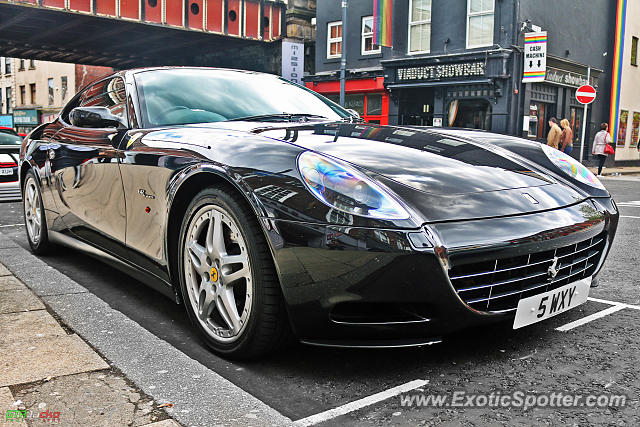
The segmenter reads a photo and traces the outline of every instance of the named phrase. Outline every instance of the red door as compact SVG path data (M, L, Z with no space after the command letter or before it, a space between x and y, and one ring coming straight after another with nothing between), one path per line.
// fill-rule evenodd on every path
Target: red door
M116 14L116 7L115 0L96 0L96 12L102 15L115 16Z
M91 12L91 0L70 0L69 2L69 6L70 10L74 11Z
M252 1L246 1L245 4L244 36L248 38L257 39L259 38L260 28L259 29L260 13L260 6L258 2Z
M227 34L234 35L240 35L240 21L241 17L240 12L240 0L228 0L227 26Z

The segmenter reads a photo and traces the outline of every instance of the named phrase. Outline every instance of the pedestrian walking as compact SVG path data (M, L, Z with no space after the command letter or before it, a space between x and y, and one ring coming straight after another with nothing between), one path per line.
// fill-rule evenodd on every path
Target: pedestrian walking
M560 137L562 132L557 123L557 119L553 116L549 121L550 130L547 136L547 145L557 149L559 148Z
M570 154L573 149L573 132L571 128L570 123L567 119L562 119L560 123L561 127L562 127L562 131L560 139L560 150L566 154Z
M605 162L607 158L609 152L613 151L612 147L607 148L609 144L613 143L611 137L608 131L608 123L601 123L601 130L595 135L593 145L592 154L598 158L598 176L600 176Z

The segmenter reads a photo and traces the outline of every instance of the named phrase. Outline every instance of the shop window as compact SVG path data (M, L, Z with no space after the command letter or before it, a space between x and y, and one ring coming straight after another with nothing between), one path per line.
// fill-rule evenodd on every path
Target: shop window
M377 115L382 115L382 94L368 94L366 97L366 115L370 116Z
M53 105L54 103L54 80L53 78L49 78L48 81L48 105Z
M327 42L327 58L340 58L342 51L342 25L341 21L336 22L328 23Z
M448 107L448 125L451 127L491 130L491 107L488 101L481 99L479 100L452 100Z
M632 125L632 130L630 146L631 147L633 148L638 146L640 130L640 112L633 112Z
M583 107L570 107L570 119L569 119L573 133L574 137L574 144L578 142L581 137L581 131L583 111Z
M424 53L428 53L430 49L431 21L431 6L432 0L410 0L409 29L409 54Z
M30 101L31 105L35 105L36 103L36 85L35 83L31 83L30 86Z
M631 65L636 66L637 66L637 59L638 41L638 37L633 36L635 37L632 37L631 52Z
M467 48L472 48L490 46L493 44L494 21L494 0L468 0L467 23Z
M373 16L362 17L361 44L361 54L364 55L379 53L381 52L380 46L374 44L373 29Z
M367 94L345 94L345 108L352 109L356 111L366 122L377 124L386 123L386 117L383 117L383 94L379 93L371 93ZM339 95L336 94L326 95L325 96L334 102L339 103Z
M617 138L616 145L620 147L624 147L626 142L627 129L628 121L628 117L629 113L628 110L621 110L620 113L618 132Z

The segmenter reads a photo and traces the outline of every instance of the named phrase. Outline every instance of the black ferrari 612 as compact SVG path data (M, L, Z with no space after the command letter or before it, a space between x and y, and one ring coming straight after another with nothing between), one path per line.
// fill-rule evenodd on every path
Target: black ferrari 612
M507 136L470 130L381 126L364 123L351 112L313 92L276 76L251 72L201 68L154 68L119 72L86 87L72 99L55 121L34 129L22 143L19 170L28 240L35 253L44 253L54 242L85 250L122 269L185 306L192 323L213 350L229 357L253 358L280 347L292 336L306 343L325 346L388 347L423 345L439 341L443 335L469 326L508 321L517 329L583 304L612 244L619 213L610 195L594 175L569 156L541 144Z

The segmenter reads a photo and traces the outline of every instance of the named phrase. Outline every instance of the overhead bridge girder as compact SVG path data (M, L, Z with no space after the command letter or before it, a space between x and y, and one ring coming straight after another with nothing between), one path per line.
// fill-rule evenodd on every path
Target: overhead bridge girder
M5 56L112 66L118 68L149 65L191 65L202 55L240 54L246 48L253 52L263 44L271 52L270 42L279 40L285 32L284 23L286 4L280 0L29 0L0 0L0 56ZM271 71L257 63L255 69Z

